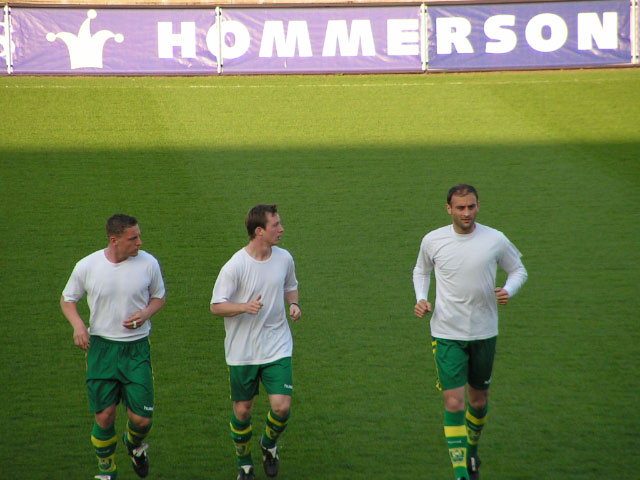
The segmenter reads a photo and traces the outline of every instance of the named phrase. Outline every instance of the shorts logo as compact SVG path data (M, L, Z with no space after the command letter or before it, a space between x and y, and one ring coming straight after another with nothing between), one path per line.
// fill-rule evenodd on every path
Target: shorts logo
M153 411L154 409L154 408L152 405L151 407L147 406L143 406L143 409L146 411Z
M293 386L289 384L284 384L284 386L283 384L284 388L291 390L293 390Z

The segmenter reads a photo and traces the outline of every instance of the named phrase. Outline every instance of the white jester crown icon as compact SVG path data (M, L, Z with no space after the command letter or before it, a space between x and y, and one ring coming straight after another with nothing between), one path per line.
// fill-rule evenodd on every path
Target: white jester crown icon
M71 69L86 68L103 68L103 50L105 42L112 37L118 43L123 43L124 37L121 33L115 34L108 30L101 30L92 36L90 32L90 20L97 18L97 13L93 8L87 11L87 19L82 23L77 36L69 32L62 32L55 34L50 32L46 34L46 39L50 42L54 42L58 37L65 43L68 49L70 58Z

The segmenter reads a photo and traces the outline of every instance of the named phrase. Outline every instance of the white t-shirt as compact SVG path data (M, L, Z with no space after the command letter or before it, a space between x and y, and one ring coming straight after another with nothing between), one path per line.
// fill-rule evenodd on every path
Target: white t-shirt
M160 267L157 260L147 252L140 250L137 256L132 256L119 263L112 263L105 256L105 250L99 250L80 260L76 265L62 293L64 301L77 303L86 293L90 312L90 334L117 341L134 341L148 336L151 328L150 319L137 329L127 329L121 324L132 314L147 307L151 298L164 298L165 289Z
M471 234L457 234L452 225L444 226L429 233L423 238L413 276L414 287L417 300L427 299L431 272L435 267L436 289L436 300L430 324L432 337L457 340L475 340L491 338L498 334L498 322L497 303L494 290L498 264L508 275L505 287L511 298L527 280L527 273L520 259L521 254L505 235L495 229L476 223L476 227Z
M228 365L249 365L264 364L292 355L293 343L285 311L284 293L297 290L298 286L293 258L286 250L273 245L271 255L266 261L259 261L250 256L244 248L235 253L221 269L213 289L211 304L227 302L238 303L246 303L261 295L263 306L257 315L243 313L224 319L226 333L225 342L226 361Z

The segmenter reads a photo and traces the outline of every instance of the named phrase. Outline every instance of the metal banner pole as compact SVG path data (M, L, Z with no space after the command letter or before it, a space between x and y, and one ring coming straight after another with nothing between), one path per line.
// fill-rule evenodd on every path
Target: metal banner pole
M421 58L422 68L423 72L426 72L428 63L427 54L428 56L428 43L426 23L427 8L426 4L422 3L420 7L420 30Z
M222 12L221 8L217 5L216 10L216 23L218 31L218 38L219 42L218 49L218 61L217 70L218 74L222 74L223 64L223 46L222 42L223 42L222 27L221 23L222 21Z

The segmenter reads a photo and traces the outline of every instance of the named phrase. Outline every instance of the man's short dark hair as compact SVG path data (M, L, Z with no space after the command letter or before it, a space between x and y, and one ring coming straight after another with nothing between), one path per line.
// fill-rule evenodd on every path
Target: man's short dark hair
M122 235L126 229L137 225L138 223L137 218L123 214L115 214L108 219L106 225L106 229L107 237L118 236Z
M468 194L474 194L476 198L476 202L479 199L477 191L473 186L466 184L461 183L453 187L448 191L447 200L447 204L451 205L451 198L455 195L464 196Z
M272 204L268 205L262 204L258 204L249 210L245 223L249 237L251 239L255 238L255 230L259 227L265 228L268 220L267 213L271 213L273 215L277 214L277 204Z

